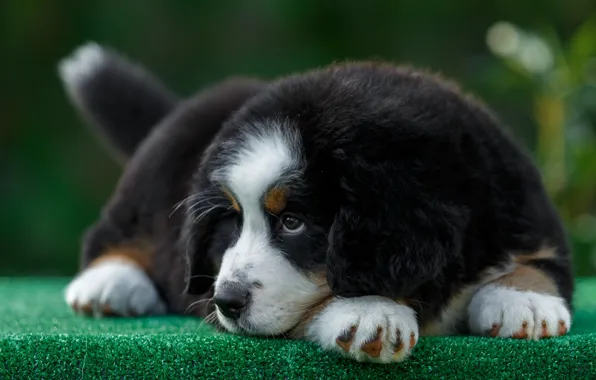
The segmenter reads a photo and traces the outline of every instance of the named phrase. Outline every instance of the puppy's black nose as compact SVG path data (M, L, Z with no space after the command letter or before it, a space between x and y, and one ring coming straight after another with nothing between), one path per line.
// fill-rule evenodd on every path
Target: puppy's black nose
M236 283L223 283L217 290L213 300L216 305L222 314L228 318L233 319L238 319L248 303L250 295L249 291L244 287Z

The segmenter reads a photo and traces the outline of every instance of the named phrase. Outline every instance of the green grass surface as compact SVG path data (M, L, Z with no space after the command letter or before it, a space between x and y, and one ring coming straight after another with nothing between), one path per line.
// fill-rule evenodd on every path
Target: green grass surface
M99 378L154 379L218 378L229 379L266 379L289 378L311 379L452 378L483 378L487 379L514 378L596 378L596 279L582 279L578 281L575 322L570 334L564 337L533 342L472 337L422 338L409 360L393 365L361 364L324 352L311 343L241 337L218 333L198 319L175 317L94 320L73 315L61 298L67 279L38 279L0 278L0 379L95 379Z

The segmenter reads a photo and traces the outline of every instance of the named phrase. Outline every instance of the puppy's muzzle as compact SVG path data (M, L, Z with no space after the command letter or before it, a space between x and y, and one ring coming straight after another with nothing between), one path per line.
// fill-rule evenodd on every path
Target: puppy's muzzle
M249 303L251 294L248 288L237 282L224 282L219 286L213 299L215 304L221 313L226 317L233 320L237 320L246 309Z

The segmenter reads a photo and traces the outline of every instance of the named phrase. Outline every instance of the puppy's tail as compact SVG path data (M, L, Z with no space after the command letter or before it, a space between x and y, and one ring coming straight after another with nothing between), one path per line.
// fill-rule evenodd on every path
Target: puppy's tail
M90 42L79 47L69 56L61 60L58 65L58 72L68 96L83 119L91 125L118 158L125 161L134 153L139 144L159 121L163 119L177 104L178 98L157 79L142 67L127 60L115 52L96 43Z

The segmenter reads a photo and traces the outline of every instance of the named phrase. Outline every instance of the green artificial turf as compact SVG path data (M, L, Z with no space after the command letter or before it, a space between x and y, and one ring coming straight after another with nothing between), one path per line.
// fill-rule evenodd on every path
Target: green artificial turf
M575 323L569 336L535 342L472 337L422 338L407 362L389 365L362 364L327 353L310 343L242 337L219 333L197 319L176 317L95 320L74 316L61 298L67 279L42 279L0 278L0 379L95 379L99 378L154 379L218 378L225 379L274 379L278 378L323 379L362 379L409 378L423 379L468 378L498 379L503 378L556 378L563 379L596 378L596 279L578 279Z

